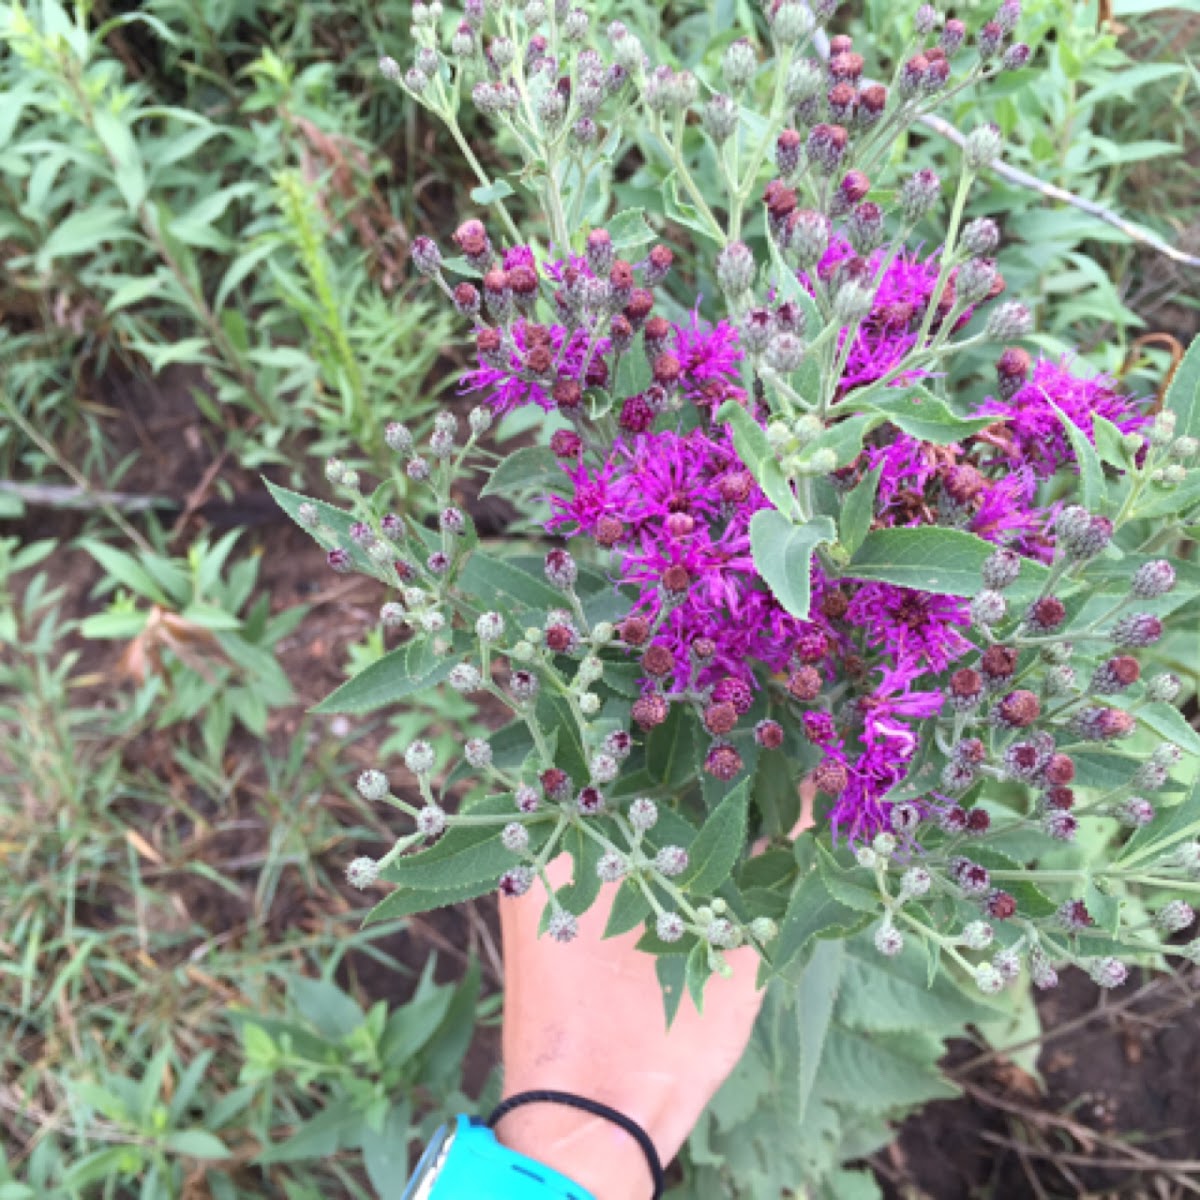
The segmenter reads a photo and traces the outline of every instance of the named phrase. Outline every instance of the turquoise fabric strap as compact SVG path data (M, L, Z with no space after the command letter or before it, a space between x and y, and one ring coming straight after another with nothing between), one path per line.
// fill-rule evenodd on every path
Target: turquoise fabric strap
M413 1200L427 1196L431 1200L595 1200L591 1193L561 1174L500 1144L489 1127L460 1114L453 1124L440 1129L427 1150L402 1199ZM449 1150L444 1150L447 1138L452 1134Z

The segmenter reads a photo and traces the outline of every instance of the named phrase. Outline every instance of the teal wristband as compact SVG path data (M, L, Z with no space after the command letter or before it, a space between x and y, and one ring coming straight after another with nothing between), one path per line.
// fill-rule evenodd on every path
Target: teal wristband
M453 1124L441 1127L429 1145L401 1200L595 1200L591 1193L558 1172L500 1144L489 1127L460 1114Z

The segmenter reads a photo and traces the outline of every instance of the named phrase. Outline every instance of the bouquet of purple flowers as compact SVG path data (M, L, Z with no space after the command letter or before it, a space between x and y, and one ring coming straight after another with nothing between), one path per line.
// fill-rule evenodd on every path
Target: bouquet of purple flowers
M1200 956L1188 898L1200 890L1200 736L1180 712L1181 681L1155 660L1167 621L1200 626L1200 572L1179 550L1199 529L1200 349L1186 356L1159 410L1076 361L1041 358L1019 344L1034 327L1030 310L1005 292L996 222L967 215L971 186L1003 148L994 126L965 135L957 181L893 165L893 146L948 96L1029 60L1013 33L1020 8L1009 0L975 34L925 4L915 13L911 48L887 84L870 80L850 38L825 33L834 4L773 0L764 11L769 62L750 39L730 42L712 79L654 64L637 35L617 22L593 40L586 12L554 0L516 6L473 1L443 44L441 4L414 6L415 65L381 67L446 124L481 179L473 200L495 208L496 221L464 220L446 251L420 237L411 258L470 326L476 363L460 382L475 404L464 427L449 408L425 431L388 426L397 479L372 492L347 462L327 466L345 509L274 489L281 505L326 548L332 569L368 573L392 590L379 619L405 640L326 700L324 711L364 712L439 685L473 696L512 721L446 765L420 740L403 756L422 802L396 796L383 769L361 775L360 793L410 816L413 826L382 859L350 863L352 883L394 885L376 913L393 917L498 891L523 894L561 852L574 858L573 882L548 894L547 933L567 941L604 884L617 886L609 932L642 929L642 946L697 998L730 947L755 945L765 977L794 977L819 941L868 929L884 957L919 942L930 963L995 994L1024 973L1051 988L1062 965L1080 965L1106 988L1124 982L1128 963ZM457 119L467 96L513 150L549 233L523 232L506 205L517 191L484 171ZM484 546L459 496L473 473L536 518L520 535ZM489 432L516 410L537 410L538 441L497 462ZM613 176L637 172L662 209L608 212Z

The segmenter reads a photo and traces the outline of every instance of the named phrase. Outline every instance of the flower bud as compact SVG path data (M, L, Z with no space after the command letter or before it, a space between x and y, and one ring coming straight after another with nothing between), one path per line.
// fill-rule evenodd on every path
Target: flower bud
M786 245L802 269L810 269L825 255L829 245L831 232L828 220L824 215L810 210L801 210L794 213L789 223Z
M904 180L900 190L900 206L908 222L915 223L936 207L940 199L941 189L941 181L934 171L922 168Z
M1156 927L1167 934L1174 934L1188 928L1195 922L1196 914L1193 908L1183 900L1176 899L1167 904L1156 913L1154 920Z
M989 315L986 327L987 336L992 340L1004 342L1023 337L1031 331L1033 323L1031 314L1028 308L1016 301L1009 301L996 307Z
M1027 65L1031 57L1032 52L1030 47L1024 43L1015 43L1006 50L1002 58L1002 65L1005 70L1015 71L1021 69Z
M377 881L379 873L379 866L375 860L365 856L353 859L346 868L346 879L349 884L359 890L365 890Z
M904 938L900 931L891 924L890 919L886 919L877 929L874 938L875 947L880 954L886 957L895 957L903 951L904 945Z
M745 89L753 79L758 69L757 56L751 43L745 38L734 41L728 46L722 58L721 70L726 86L735 93Z
M973 171L979 171L990 165L999 154L1003 143L1001 131L997 125L989 123L975 128L966 138L964 146L964 157L967 167Z
M654 861L655 868L663 875L669 878L678 877L688 868L688 856L686 850L676 845L666 845L656 855Z
M1149 701L1159 703L1170 703L1175 700L1181 689L1181 682L1178 677L1170 673L1162 673L1155 676L1148 681L1146 687L1146 696Z
M1057 972L1050 961L1040 947L1035 947L1030 954L1030 969L1033 982L1040 990L1048 990L1057 986L1059 981Z
M1135 648L1145 647L1153 644L1161 638L1163 633L1163 622L1157 616L1147 613L1135 613L1126 615L1117 621L1110 634L1112 640L1117 646Z
M628 814L629 821L635 830L639 832L645 832L654 826L658 819L658 812L656 804L648 798L640 797L632 801L629 807Z
M1079 505L1066 507L1059 515L1055 524L1057 539L1069 558L1079 560L1091 559L1104 551L1111 541L1113 529L1112 522L1103 516L1093 516Z
M982 577L986 588L999 591L1011 585L1018 578L1023 560L1019 554L1009 549L998 549L985 560L982 569Z
M702 124L709 136L718 147L723 145L736 132L739 122L739 111L736 102L728 96L721 93L713 93L702 112Z
M420 236L413 241L411 249L411 256L414 267L422 276L433 277L439 274L442 261L440 252L436 244L430 237Z
M390 790L387 778L381 771L372 769L363 772L359 775L356 786L359 793L364 799L373 802L377 802L386 798Z
M839 125L825 124L818 124L811 130L806 145L806 151L810 162L818 169L828 174L833 174L840 166L846 154L849 139L846 130Z
M477 636L482 643L493 644L499 641L503 636L505 628L504 618L497 612L486 612L478 618L475 628Z
M990 963L981 963L975 969L975 984L984 995L995 995L1002 991L1005 983L1004 977Z
M815 23L812 11L804 4L789 0L785 0L775 12L771 26L776 42L782 47L794 46L811 32Z
M932 879L929 872L923 867L915 866L907 869L901 877L898 899L900 903L923 896L930 890Z
M1007 612L1007 603L1004 597L1000 592L988 589L980 592L971 601L970 610L972 622L978 626L991 626L999 623L1004 620Z
M435 763L435 755L432 747L426 740L416 740L405 750L404 759L405 763L409 770L420 776L429 774L432 770Z
M750 290L753 285L757 270L753 254L743 242L731 242L718 253L716 264L716 276L718 284L726 295L732 298L740 297Z
M683 936L685 929L683 919L674 913L664 913L658 917L656 924L656 932L659 939L667 943L673 943L679 940Z
M1094 960L1087 965L1088 972L1093 981L1099 986L1106 989L1112 989L1120 986L1126 982L1128 975L1127 968L1117 959L1109 957Z
M447 817L445 811L439 806L435 804L426 804L418 813L416 819L417 830L426 837L436 837L445 830L447 823Z
M995 265L990 259L974 258L963 263L958 269L955 279L955 295L956 303L966 305L976 304L987 298L991 293L997 277Z
M1139 567L1133 578L1131 586L1131 594L1138 598L1152 598L1164 595L1173 589L1176 579L1175 570L1167 560L1152 560Z
M796 107L813 98L822 91L824 80L822 69L810 59L802 58L792 63L785 78L784 87L785 100L791 107Z
M534 872L528 867L521 865L505 871L501 876L498 883L498 891L502 897L513 898L521 896L528 892L534 880Z

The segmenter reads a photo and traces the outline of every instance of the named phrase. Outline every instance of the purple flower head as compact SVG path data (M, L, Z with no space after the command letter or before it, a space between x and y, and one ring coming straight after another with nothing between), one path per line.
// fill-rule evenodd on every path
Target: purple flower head
M1148 422L1136 401L1117 392L1114 381L1103 375L1086 378L1073 374L1066 358L1056 363L1043 358L1035 364L1029 377L1008 399L988 398L978 410L979 415L995 415L1003 424L1006 433L997 459L1007 467L1031 470L1038 478L1048 478L1064 465L1074 464L1075 458L1056 407L1094 442L1093 417L1100 416L1112 422L1124 433L1138 431Z

